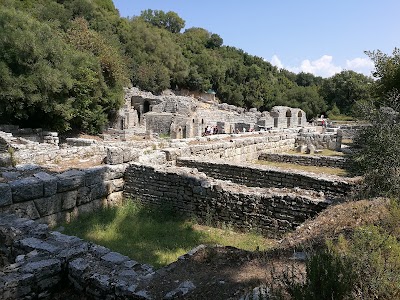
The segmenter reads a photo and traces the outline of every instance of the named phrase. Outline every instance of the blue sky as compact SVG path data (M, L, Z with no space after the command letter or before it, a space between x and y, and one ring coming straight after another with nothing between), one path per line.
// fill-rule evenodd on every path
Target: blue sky
M390 55L395 47L400 47L399 37L400 19L400 0L394 0L281 0L168 0L112 0L123 17L140 15L140 12L146 9L173 11L186 21L185 28L200 27L220 35L224 41L224 45L234 46L241 49L250 54L259 56L279 67L283 67L296 73L302 71L312 73L319 76L328 77L345 69L352 70L369 75L373 69L373 64L364 53L365 49L370 51L379 49Z

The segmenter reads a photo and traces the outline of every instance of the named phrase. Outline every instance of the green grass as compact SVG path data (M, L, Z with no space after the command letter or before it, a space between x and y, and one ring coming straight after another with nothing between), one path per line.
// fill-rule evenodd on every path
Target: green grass
M349 174L346 170L339 168L323 167L309 166L305 166L297 164L291 163L276 162L262 161L256 161L257 164L268 165L266 166L276 167L284 169L290 169L302 171L310 172L318 174L322 173L323 174L341 176L349 176Z
M129 200L124 206L104 209L87 215L83 215L69 224L64 225L65 229L64 233L77 236L84 239L109 248L114 251L118 252L142 263L147 263L157 267L161 267L170 263L193 248L200 244L215 244L228 245L247 250L264 249L271 247L274 241L263 238L260 234L252 233L247 234L236 233L228 229L217 229L200 225L194 222L175 215L170 209L152 209Z

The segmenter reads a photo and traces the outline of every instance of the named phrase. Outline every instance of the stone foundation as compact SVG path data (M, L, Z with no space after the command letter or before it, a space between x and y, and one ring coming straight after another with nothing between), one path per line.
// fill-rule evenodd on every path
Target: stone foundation
M177 166L195 168L213 178L224 180L229 180L236 183L254 187L263 187L298 188L322 192L325 196L337 201L342 201L351 194L356 184L357 179L346 179L335 176L324 176L306 172L278 169L260 165L240 163L233 164L224 160L214 161L186 158L179 158L177 161Z
M333 156L321 156L299 155L286 154L268 153L261 153L258 159L261 160L275 162L292 163L305 166L331 167L336 168L345 168L347 160L343 157Z
M137 164L132 164L127 168L124 191L124 196L148 204L169 207L190 217L196 217L199 221L216 225L225 224L234 228L247 231L255 228L266 235L276 237L295 228L309 218L314 216L328 206L331 202L323 197L317 195L317 193L305 192L299 189L295 190L285 189L270 189L252 188L209 178L205 175L194 170L185 168L144 166Z

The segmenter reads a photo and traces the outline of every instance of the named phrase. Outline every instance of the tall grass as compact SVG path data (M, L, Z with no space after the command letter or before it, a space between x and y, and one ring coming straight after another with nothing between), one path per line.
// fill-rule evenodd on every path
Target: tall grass
M215 244L230 245L247 250L264 249L272 245L272 241L265 239L260 235L254 233L248 234L235 233L229 229L219 230L196 224L192 221L183 218L174 213L171 209L165 207L161 208L148 207L132 201L127 201L123 206L104 209L90 214L81 216L69 224L65 224L65 234L74 235L109 248L143 263L148 263L156 267L160 267L170 263L193 248L200 244Z

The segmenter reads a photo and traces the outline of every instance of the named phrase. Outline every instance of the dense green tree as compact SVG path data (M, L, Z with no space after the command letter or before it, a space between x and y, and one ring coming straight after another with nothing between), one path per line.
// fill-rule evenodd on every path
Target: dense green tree
M400 91L400 49L396 47L393 51L392 56L386 54L379 50L369 52L365 52L373 61L375 65L375 69L372 75L377 78L376 89L377 95L381 97L386 95L394 90Z
M154 26L168 30L172 33L176 33L180 32L185 25L185 21L181 18L179 16L177 13L170 11L166 13L161 10L154 10L148 9L141 12L140 16L144 21L149 23Z
M335 105L339 108L340 112L346 114L352 114L353 109L353 105L359 101L369 100L371 96L371 87L373 83L373 79L362 74L351 71L343 71L325 80L321 88L321 94L330 107L331 108Z

